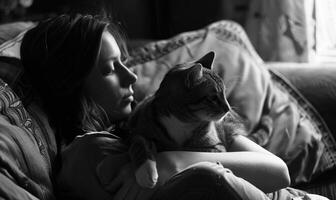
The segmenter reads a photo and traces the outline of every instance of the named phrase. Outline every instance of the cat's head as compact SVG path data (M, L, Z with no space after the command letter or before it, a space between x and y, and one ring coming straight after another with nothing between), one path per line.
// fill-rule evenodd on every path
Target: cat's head
M161 83L159 88L155 95L159 106L160 114L167 115L165 116L173 115L183 122L203 121L210 121L217 120L224 116L230 109L230 108L225 95L225 86L223 81L212 69L212 65L214 60L215 54L214 52L210 52L196 61L181 64L174 67L170 70L168 72Z

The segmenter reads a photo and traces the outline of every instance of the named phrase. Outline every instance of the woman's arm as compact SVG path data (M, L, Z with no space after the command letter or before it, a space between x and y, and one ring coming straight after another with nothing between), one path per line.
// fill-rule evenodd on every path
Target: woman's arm
M159 172L159 180L163 181L168 179L172 175L183 170L196 163L204 161L215 162L220 162L225 167L230 169L235 175L245 179L266 193L271 192L286 187L290 184L288 169L285 163L279 158L243 136L236 136L229 150L233 152L214 153L206 152L185 152L181 151L163 152L157 156L157 165Z
M260 166L261 173L261 177L256 177L256 179L249 181L252 183L257 185L255 186L261 185L265 185L266 187L270 186L270 181L268 180L273 180L274 186L278 186L281 188L286 187L290 185L290 178L288 168L284 161L275 155L249 139L244 136L240 135L234 136L232 144L228 150L230 152L243 152L260 153L260 158L262 161L259 161L261 165L264 162L264 167ZM238 176L245 178L252 174L245 170L240 170L236 172ZM267 179L264 175L269 175L271 179ZM266 170L263 175L262 170ZM264 155L265 156L264 160L263 159ZM254 178L253 176L249 178Z

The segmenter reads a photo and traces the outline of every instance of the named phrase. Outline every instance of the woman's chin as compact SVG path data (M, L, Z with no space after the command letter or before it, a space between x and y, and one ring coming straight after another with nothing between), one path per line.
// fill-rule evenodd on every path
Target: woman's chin
M116 122L127 119L131 113L132 111L131 105L129 103L129 105L122 107L121 106L119 110L116 110L109 114L109 119L110 117L111 122Z
M120 115L122 118L126 118L131 114L132 110L131 104L128 104L128 105L124 107L124 108L120 110Z
M123 112L124 116L129 116L131 114L132 110L131 104L128 105L128 106L124 108Z

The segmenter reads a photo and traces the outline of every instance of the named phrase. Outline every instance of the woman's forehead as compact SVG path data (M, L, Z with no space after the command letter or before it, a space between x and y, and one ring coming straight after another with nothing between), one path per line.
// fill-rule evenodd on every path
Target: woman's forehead
M115 39L109 32L105 31L104 32L102 36L102 41L100 53L100 58L107 59L111 59L113 58L120 57L120 50L118 45Z

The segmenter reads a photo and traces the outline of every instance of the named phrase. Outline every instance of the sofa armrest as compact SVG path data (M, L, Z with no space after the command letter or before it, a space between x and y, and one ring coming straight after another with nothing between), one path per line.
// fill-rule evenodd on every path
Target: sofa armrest
M336 125L335 121L336 117L336 64L319 64L297 63L284 63L270 62L266 64L270 69L281 73L284 77L288 79L290 83L298 89L301 93L316 109L325 121L333 134L334 138L336 138Z

